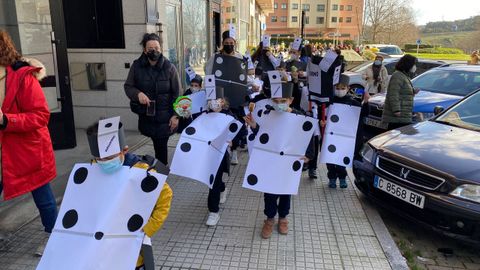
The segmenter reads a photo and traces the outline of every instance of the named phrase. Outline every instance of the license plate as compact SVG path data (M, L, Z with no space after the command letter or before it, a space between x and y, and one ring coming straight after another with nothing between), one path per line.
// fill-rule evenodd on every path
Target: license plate
M401 186L384 179L376 176L374 182L374 187L379 189L395 197L415 206L422 209L424 208L425 196L412 191Z
M365 124L368 125L383 129L387 129L388 127L388 123L383 122L378 120L367 117L365 119Z

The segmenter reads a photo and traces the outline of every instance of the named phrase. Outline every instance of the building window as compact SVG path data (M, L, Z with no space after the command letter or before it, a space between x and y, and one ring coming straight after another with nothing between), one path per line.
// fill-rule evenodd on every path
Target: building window
M324 17L316 17L316 24L324 24Z
M231 7L226 7L226 12L229 13L231 12Z
M235 6L232 6L231 8L231 12L235 12Z
M347 5L346 11L347 10L348 11L352 11L352 5Z
M278 9L278 4L276 3L274 3L274 9Z
M318 4L317 7L317 11L320 12L325 12L325 5L323 4Z
M230 24L231 20L230 19L226 19L226 23L229 24Z
M293 5L292 3L292 9L294 10L298 10L299 6L299 4L298 3L294 3Z
M65 16L65 24L67 39L67 48L125 48L125 41L123 23L122 0L91 0L87 1L83 0L71 0L63 2L63 9Z
M298 22L298 17L296 16L292 16L291 21L294 22Z
M337 9L338 11L338 6L339 5L335 4L332 6L332 10L336 11Z
M271 16L271 22L277 22L277 16Z
M344 9L344 5L340 5L340 11L343 11Z
M287 4L285 3L283 4L281 4L281 8L283 9L287 9Z
M339 23L343 23L343 17L339 17Z
M337 17L332 17L331 20L332 23L336 23L337 21Z
M346 23L351 23L352 21L352 17L346 17Z
M231 21L232 24L235 24L236 22L236 18L232 18Z
M303 10L306 11L310 11L310 4L303 4L302 7Z
M285 16L281 16L280 19L281 22L287 22L287 17Z
M309 24L309 17L307 16L305 16L305 24Z

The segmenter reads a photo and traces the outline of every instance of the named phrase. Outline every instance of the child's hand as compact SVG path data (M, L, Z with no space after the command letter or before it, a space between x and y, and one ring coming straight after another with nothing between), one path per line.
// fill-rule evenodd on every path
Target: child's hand
M299 159L304 161L304 163L307 163L311 160L305 156L303 156Z
M257 127L257 123L256 122L251 114L248 114L248 115L244 117L244 119L247 125L248 125L252 128L255 129Z
M323 120L320 121L320 125L323 129L326 125L326 122Z

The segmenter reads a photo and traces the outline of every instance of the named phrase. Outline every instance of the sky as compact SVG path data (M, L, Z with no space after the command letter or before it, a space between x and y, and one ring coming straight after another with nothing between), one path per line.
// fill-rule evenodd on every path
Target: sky
M417 24L424 25L429 22L446 20L444 21L451 21L459 19L465 19L476 15L480 15L480 0L412 0L412 7L415 12Z

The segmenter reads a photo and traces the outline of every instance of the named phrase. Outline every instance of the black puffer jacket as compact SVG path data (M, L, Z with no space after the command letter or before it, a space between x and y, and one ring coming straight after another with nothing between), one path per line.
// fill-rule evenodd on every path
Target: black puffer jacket
M155 66L150 65L147 56L143 53L138 59L134 61L131 67L126 81L124 85L125 92L132 102L131 109L139 115L139 119L138 126L139 130L143 135L154 138L163 138L171 135L169 124L170 118L175 115L173 108L173 103L178 96L180 91L181 85L178 73L175 67L163 56L160 58ZM146 113L147 106L138 104L138 95L141 91L148 96L150 100L155 100L155 116L147 116Z

